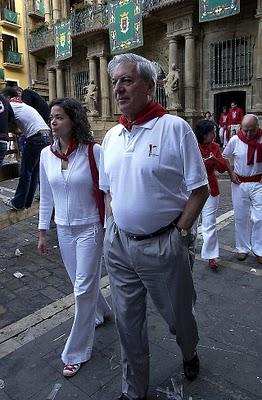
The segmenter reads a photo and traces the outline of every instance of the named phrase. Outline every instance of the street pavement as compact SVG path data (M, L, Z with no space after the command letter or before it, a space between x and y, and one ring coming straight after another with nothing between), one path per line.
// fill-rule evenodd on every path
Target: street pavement
M9 221L9 225L0 229L0 400L61 400L74 399L113 400L119 395L121 379L120 354L118 339L114 324L113 317L96 330L95 346L91 360L83 366L77 375L70 379L65 379L62 375L62 364L60 355L72 323L73 307L72 287L61 262L54 223L49 233L49 255L45 257L40 256L37 250L37 215L30 216L24 215L19 223L20 216L5 216L11 213L5 206L0 205L0 220ZM199 254L201 246L201 228L197 245L197 255L193 272L195 285L198 297L195 309L199 328L200 340L198 350L201 362L201 369L199 377L194 383L188 383L183 376L181 355L174 338L149 298L148 305L148 322L151 362L149 399L198 400L262 400L262 283L262 268L257 262L254 256L250 255L244 262L238 262L234 250L234 226L229 181L224 179L220 181L221 194L218 223L221 259L219 270L215 272L209 270L207 263L201 260ZM110 289L106 272L103 267L101 287L104 294L111 303ZM0 195L3 185L13 191L16 182L0 182ZM13 275L18 272L24 275L20 279ZM34 207L32 214L37 213L37 202ZM178 393L183 386L183 395Z

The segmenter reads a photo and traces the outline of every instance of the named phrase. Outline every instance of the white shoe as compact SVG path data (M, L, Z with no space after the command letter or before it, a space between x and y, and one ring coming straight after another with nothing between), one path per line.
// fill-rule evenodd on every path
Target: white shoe
M75 375L79 370L81 367L81 363L76 363L78 364L65 364L63 368L63 376L66 377L71 377Z

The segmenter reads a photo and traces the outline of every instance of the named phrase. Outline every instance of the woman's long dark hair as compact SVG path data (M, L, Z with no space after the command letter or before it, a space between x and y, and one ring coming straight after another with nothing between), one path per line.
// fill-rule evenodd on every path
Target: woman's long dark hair
M54 99L49 105L51 111L52 106L57 106L61 107L71 120L73 124L72 129L72 138L76 140L77 144L88 144L94 140L89 122L84 108L80 102L73 98L69 97L61 98Z
M206 135L213 130L214 130L215 126L214 122L209 120L204 120L202 119L197 122L196 126L194 131L197 139L198 143L203 144L204 140L204 136Z

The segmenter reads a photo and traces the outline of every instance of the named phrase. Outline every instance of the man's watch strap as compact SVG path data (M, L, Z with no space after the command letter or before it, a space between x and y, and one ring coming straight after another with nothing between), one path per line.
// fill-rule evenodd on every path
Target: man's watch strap
M188 230L181 228L177 226L176 227L182 237L186 237L190 232L190 229Z

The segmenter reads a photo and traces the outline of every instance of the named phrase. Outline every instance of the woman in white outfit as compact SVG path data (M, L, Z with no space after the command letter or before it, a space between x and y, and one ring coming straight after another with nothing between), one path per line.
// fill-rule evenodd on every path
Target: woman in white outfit
M93 141L85 110L79 102L71 98L55 99L50 106L51 111L50 120L54 143L42 151L40 161L40 183L39 238L38 247L44 256L48 253L46 232L49 228L53 207L55 211L55 219L60 249L65 267L74 287L75 305L75 314L72 328L62 354L62 361L64 362L63 375L70 378L78 371L82 364L91 358L95 329L96 325L103 323L104 317L109 311L109 306L99 290L100 264L103 240L103 229L101 221L101 210L98 206L94 189L92 165L99 169L100 145L92 143ZM90 147L93 152L89 154Z
M221 153L219 144L214 142L215 134L215 127L213 121L204 120L200 120L196 125L195 133L199 144L199 148L207 171L210 194L202 210L202 226L203 244L201 252L201 257L208 260L210 268L217 269L217 259L219 256L219 248L217 231L216 226L216 218L219 202L220 193L217 179L215 171L222 173L229 169Z

